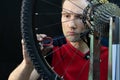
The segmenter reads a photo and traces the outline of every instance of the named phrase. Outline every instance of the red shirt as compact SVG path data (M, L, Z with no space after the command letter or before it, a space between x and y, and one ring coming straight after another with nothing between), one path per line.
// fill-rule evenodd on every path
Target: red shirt
M63 47L54 47L53 50L55 53L53 55L52 61L52 65L54 68L54 69L59 75L64 77L64 80L88 80L89 67L90 61L91 60L87 59L89 60L85 59L85 55L88 53L84 54L72 46L72 45L68 43L63 45L61 46ZM100 65L100 80L107 80L108 72L108 48L103 46L101 48L100 60L101 58Z

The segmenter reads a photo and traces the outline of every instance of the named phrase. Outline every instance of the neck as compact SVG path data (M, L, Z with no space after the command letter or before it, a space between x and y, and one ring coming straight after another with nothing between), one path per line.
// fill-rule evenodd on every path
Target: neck
M79 50L84 54L88 52L89 50L89 48L87 44L82 40L78 41L80 42L70 42L72 45L73 46L77 49Z

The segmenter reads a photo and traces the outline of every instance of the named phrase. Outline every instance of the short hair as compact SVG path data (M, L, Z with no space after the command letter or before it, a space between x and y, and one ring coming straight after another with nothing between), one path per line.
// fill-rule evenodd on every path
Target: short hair
M66 0L62 0L62 6L63 4L65 1ZM91 0L87 0L85 1L89 1Z
M66 0L62 0L62 5L65 1Z

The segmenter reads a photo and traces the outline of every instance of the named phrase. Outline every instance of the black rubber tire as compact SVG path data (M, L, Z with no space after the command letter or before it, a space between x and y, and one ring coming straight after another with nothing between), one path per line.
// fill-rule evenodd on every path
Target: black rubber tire
M21 31L22 37L24 41L27 52L30 57L32 61L34 66L35 66L35 68L43 79L46 80L63 80L59 77L60 76L56 74L47 63L43 56L42 54L41 56L41 51L38 45L34 31L33 24L34 11L33 8L34 10L35 0L23 0L21 8Z

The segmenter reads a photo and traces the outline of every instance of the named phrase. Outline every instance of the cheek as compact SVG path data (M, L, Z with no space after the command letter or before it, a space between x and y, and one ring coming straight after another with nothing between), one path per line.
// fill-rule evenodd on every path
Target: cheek
M65 33L67 29L67 25L68 24L62 23L62 29L63 33Z
M81 22L80 22L76 25L78 26L78 30L81 30L79 31L84 30L85 30L85 27L83 23Z
M66 26L66 22L63 22L66 20L63 18L61 18L62 26L61 26L63 31L64 31L67 25Z

